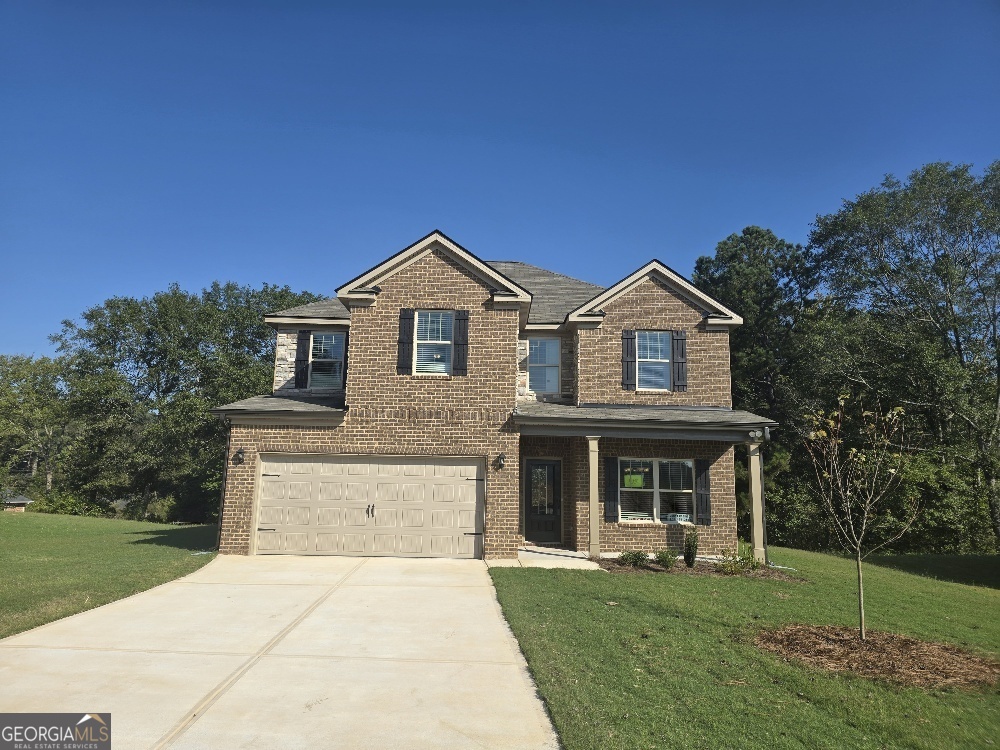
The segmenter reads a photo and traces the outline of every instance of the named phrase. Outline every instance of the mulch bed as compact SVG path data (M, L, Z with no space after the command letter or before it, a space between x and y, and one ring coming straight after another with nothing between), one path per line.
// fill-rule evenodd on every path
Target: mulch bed
M714 563L705 561L696 561L694 568L688 568L684 562L680 560L671 568L666 569L651 561L643 567L635 567L619 564L616 558L602 558L595 561L603 569L612 573L636 575L653 574L665 574L726 577L734 577L717 570ZM761 568L754 571L743 572L739 577L798 582L803 580L780 570L772 568Z
M780 656L833 672L848 672L869 678L886 680L901 685L925 688L971 688L995 685L1000 681L1000 663L972 654L955 646L929 642L891 633L867 631L867 641L860 641L857 628L827 626L789 625L779 629L760 633L756 639L757 646Z

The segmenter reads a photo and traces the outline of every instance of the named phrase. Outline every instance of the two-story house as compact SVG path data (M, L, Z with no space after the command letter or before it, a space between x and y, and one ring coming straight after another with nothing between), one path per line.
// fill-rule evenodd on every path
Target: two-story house
M731 408L729 331L743 319L655 259L607 289L518 261L483 261L441 233L434 232L337 289L336 298L275 313L265 320L278 331L273 392L216 409L231 425L221 520L220 551L235 554L309 554L511 558L524 543L552 544L592 553L680 548L686 527L697 526L703 554L736 547L734 444L749 442L755 552L763 553L759 447L773 421Z

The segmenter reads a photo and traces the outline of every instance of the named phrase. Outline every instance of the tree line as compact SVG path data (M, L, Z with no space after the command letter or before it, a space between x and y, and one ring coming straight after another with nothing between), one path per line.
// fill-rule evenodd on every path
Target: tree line
M915 506L921 509L911 531L891 545L897 551L994 552L1000 535L1000 161L977 174L970 165L928 164L901 180L892 177L814 220L806 245L785 241L766 228L751 226L720 241L713 254L696 260L694 283L745 317L731 337L734 405L779 421L765 452L768 542L817 550L835 546L834 527L824 510L806 442L819 413L849 401L904 420L911 459L895 486L899 517ZM218 510L225 428L208 409L270 390L275 334L261 321L265 313L321 299L315 294L266 285L258 289L217 282L196 294L173 286L148 298L114 298L85 311L78 322L66 321L56 336L57 357L0 357L0 491L25 492L37 500L39 510L173 520L211 521ZM747 521L746 497L740 493L741 521ZM744 463L738 463L738 483L745 486Z

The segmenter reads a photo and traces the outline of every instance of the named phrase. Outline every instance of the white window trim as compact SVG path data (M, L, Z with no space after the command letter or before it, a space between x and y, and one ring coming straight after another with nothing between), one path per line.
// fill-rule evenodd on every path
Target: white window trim
M635 382L637 391L656 392L673 392L673 385L672 350L673 348L672 335L671 331L648 329L636 330L636 359ZM668 349L669 355L667 359L639 359L639 351L638 338L640 333L650 333L667 334L670 340L670 344ZM640 386L640 364L643 362L667 363L667 376L668 388L649 388Z
M691 505L692 511L692 523L696 521L696 507L694 466L695 460L691 458L675 458L669 459L659 458L620 457L616 480L619 484L618 523L625 524L658 524L675 526L684 525L682 521L666 522L661 519L660 509L659 462L690 462L692 475ZM653 519L622 519L621 497L623 492L649 492L648 488L643 490L621 487L621 472L620 461L636 461L653 462ZM682 490L664 490L668 492L687 492Z
M307 384L307 388L319 390L343 390L345 385L346 369L344 365L346 354L346 336L344 332L338 331L313 331L310 335L309 358L309 372ZM334 387L328 386L317 387L313 386L313 362L341 362L341 375L339 385ZM340 359L332 358L324 358L316 359L313 357L314 345L314 340L317 335L331 335L344 337L344 343L342 347L342 355Z
M562 341L561 337L553 336L529 336L527 339L528 347L526 369L528 377L528 392L533 394L542 395L561 395L562 391ZM557 381L557 390L553 391L535 391L531 389L530 380L530 373L532 365L530 363L530 349L532 340L545 340L556 341L558 345L558 360L556 365L534 365L540 367L556 367L558 372Z
M452 377L454 366L454 336L455 310L447 309L419 309L414 311L413 345L411 373L415 376L445 378ZM452 317L452 341L418 341L418 320L420 315L429 313L450 313ZM445 373L437 373L419 372L417 368L418 348L420 343L425 344L448 344L451 350L451 355L449 359L449 370Z

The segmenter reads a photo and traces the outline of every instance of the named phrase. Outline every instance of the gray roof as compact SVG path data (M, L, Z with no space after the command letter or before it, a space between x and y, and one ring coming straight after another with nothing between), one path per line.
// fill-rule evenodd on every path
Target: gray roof
M255 413L282 414L309 414L313 415L334 414L342 414L345 410L343 398L319 397L282 396L270 394L253 397L212 409L212 413L221 414Z
M603 291L602 287L518 261L487 261L488 265L506 276L533 295L528 321L529 324L562 323L568 314Z
M269 316L284 317L299 317L304 319L325 318L350 320L350 311L336 298L328 299L291 308L273 313Z
M598 404L577 406L564 404L541 402L524 402L518 404L514 413L514 421L525 423L564 423L573 421L604 422L627 422L644 423L656 426L710 426L730 428L753 427L773 427L778 425L772 420L749 412L721 407L606 405Z
M5 498L2 501L3 503L13 505L25 505L35 502L27 497L23 495L18 495L13 497Z

